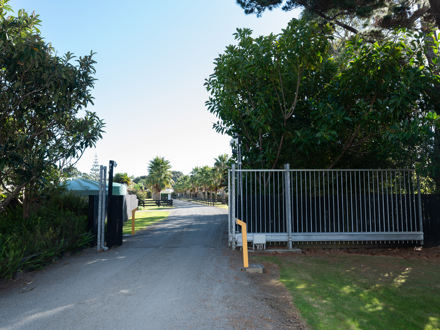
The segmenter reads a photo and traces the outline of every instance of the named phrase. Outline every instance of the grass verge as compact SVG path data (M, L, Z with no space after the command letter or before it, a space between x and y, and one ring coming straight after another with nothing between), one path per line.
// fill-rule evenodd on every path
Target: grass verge
M137 211L135 219L135 232L142 230L146 228L150 225L166 218L169 216L169 211ZM123 234L131 234L131 219L124 223L123 230Z
M292 294L293 302L309 325L316 329L440 329L440 285L439 281L440 265L440 260L410 259L386 256L344 255L329 255L325 256L257 256L255 261L265 261L272 262L278 265L280 269L280 280Z

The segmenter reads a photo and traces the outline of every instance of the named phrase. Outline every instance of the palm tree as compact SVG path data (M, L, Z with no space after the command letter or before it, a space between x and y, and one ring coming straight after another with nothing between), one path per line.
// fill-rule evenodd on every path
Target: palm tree
M214 169L215 175L215 191L216 195L219 189L227 187L228 181L227 183L228 177L228 170L231 164L231 160L228 156L227 154L223 154L215 158ZM224 189L222 189L222 190L224 194Z
M153 195L153 200L160 200L160 192L164 189L170 187L173 183L172 177L171 166L169 161L162 157L156 157L150 161L148 168L147 184L151 187Z

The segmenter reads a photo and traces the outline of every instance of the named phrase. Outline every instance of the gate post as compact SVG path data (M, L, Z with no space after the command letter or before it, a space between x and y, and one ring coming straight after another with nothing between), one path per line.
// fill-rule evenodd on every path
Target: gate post
M236 179L235 170L235 164L232 164L231 173L231 200L230 198L231 203L230 207L231 215L231 221L230 223L232 231L232 243L231 245L233 250L235 250L236 245L235 224L235 218L236 196L235 192L236 184L235 177Z
M292 249L292 229L291 225L292 225L291 219L292 215L291 210L292 210L291 205L291 195L290 174L290 166L289 164L285 164L284 168L285 168L284 178L285 182L285 188L286 216L287 225L288 241L288 249Z
M419 224L420 228L419 229L423 236L423 240L422 240L421 244L423 247L424 241L423 223L422 208L421 194L420 185L420 181L419 176L416 172L417 181L418 197L418 206Z
M231 189L231 173L229 169L228 172L228 245L230 248L232 239L231 230Z

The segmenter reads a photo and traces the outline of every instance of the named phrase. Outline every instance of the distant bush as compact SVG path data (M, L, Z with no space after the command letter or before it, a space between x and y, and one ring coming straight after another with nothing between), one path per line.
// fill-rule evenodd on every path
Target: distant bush
M41 199L39 208L33 212L29 218L24 220L22 216L22 210L20 206L2 213L0 221L0 278L11 278L19 271L38 269L59 257L66 251L74 251L90 245L94 237L87 229L87 199L76 195L56 192Z

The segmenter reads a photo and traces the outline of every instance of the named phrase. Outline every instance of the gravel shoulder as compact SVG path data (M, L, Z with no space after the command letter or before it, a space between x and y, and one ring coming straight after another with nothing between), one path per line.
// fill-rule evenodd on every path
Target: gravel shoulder
M125 237L123 246L99 253L92 249L88 249L76 255L66 257L41 271L25 274L21 278L0 287L0 329L180 329L184 328L199 329L249 328L268 329L288 329L304 327L296 315L285 290L277 281L277 274L272 271L262 275L250 274L240 271L241 260L239 251L232 251L227 248L227 210L177 201L168 218L131 237Z

